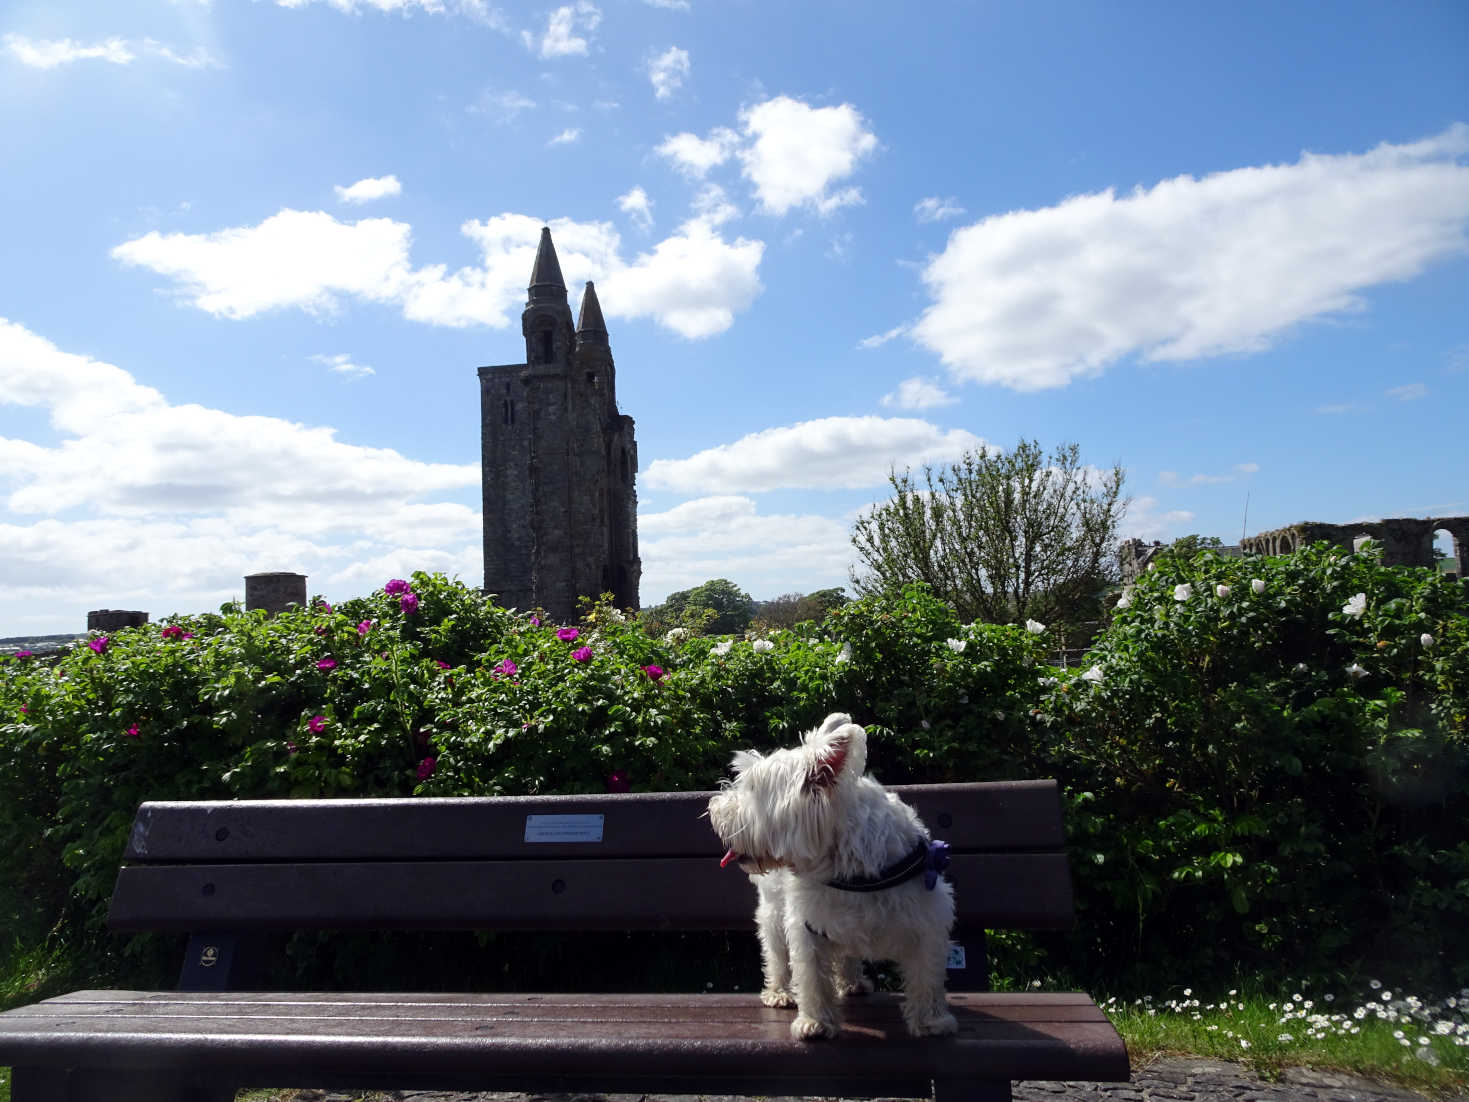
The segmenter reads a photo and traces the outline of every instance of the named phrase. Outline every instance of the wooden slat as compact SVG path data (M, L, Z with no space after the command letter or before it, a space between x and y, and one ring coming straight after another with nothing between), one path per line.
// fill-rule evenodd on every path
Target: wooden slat
M1127 1079L1127 1057L1117 1034L1085 996L955 996L950 1001L962 1029L956 1038L913 1040L902 1030L898 1000L881 995L863 1001L835 1043L801 1044L789 1038L791 1012L766 1009L753 997L661 996L590 999L579 996L343 996L221 995L86 992L0 1015L0 1062L41 1066L80 1062L94 1066L207 1068L251 1082L270 1082L273 1074L310 1069L312 1082L353 1073L369 1078L431 1074L478 1082L489 1076L583 1076L608 1084L657 1070L668 1077L737 1079L753 1074L796 1082L814 1079L989 1078Z
M711 856L697 859L564 860L544 867L521 861L470 861L130 866L119 871L108 922L119 931L167 931L325 928L482 929L752 929L755 892L747 877L733 867L722 869ZM954 886L960 921L996 928L1067 929L1072 919L1071 881L1066 857L1060 854L956 855L947 875Z
M717 856L723 849L704 816L711 792L614 794L594 796L419 799L148 802L140 807L124 858L128 862L237 862L263 860L305 860L554 858L564 856ZM1059 848L1063 843L1059 801L1054 780L896 787L892 790L914 805L932 833L960 850L1006 851ZM527 815L604 815L601 843L526 843L524 834Z

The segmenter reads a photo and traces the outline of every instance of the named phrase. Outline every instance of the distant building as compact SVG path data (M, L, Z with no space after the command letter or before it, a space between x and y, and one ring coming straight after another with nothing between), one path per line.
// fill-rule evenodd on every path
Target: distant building
M593 284L587 282L575 326L549 229L543 227L522 317L526 362L479 368L482 440L484 588L506 607L541 608L563 622L576 616L578 597L611 592L620 608L637 608L641 568L637 544L635 476L638 464L633 419L618 412L615 393L615 370L606 328Z

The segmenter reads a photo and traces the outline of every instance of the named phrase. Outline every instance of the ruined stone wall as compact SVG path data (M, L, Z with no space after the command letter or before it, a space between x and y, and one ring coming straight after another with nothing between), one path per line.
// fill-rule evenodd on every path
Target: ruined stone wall
M1358 539L1365 536L1381 543L1383 564L1428 567L1434 566L1433 553L1434 533L1442 528L1450 533L1461 573L1469 559L1469 517L1391 518L1379 521L1340 525L1315 522L1304 522L1260 534L1242 541L1241 545L1248 553L1274 555L1289 553L1316 542L1324 541L1351 551Z

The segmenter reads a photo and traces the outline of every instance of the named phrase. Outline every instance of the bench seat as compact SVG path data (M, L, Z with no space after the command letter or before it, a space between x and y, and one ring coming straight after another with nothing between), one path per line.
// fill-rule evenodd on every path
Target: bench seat
M724 849L704 817L711 792L496 798L157 802L139 807L107 917L115 931L184 931L190 935L177 992L81 991L0 1014L0 1063L14 1066L13 1102L225 1102L244 1086L730 1094L1009 1100L1011 1082L1029 1079L1124 1081L1130 1076L1126 1049L1110 1023L1086 994L987 993L986 929L1066 930L1075 917L1057 784L1044 780L897 787L934 833L951 845L956 914L948 987L959 1036L912 1040L900 1021L901 995L848 999L839 1038L807 1045L789 1036L794 1010L765 1008L755 994L284 993L258 990L262 956L280 951L283 930L752 931L756 891L746 874L719 864Z
M845 1097L930 1096L930 1082L963 1081L971 1098L978 1069L1008 1090L1011 1079L1127 1080L1128 1059L1115 1031L1091 999L1079 993L954 993L949 1000L961 1027L957 1038L914 1040L903 1029L897 996L881 995L848 1001L842 1036L823 1044L796 1044L789 1037L790 1012L764 1007L751 995L420 994L82 991L26 1007L5 1015L6 1051L33 1071L97 1061L97 1048L106 1047L108 1067L96 1072L165 1067L203 1084L225 1080L242 1087L303 1083L327 1087L569 1091L840 1095Z

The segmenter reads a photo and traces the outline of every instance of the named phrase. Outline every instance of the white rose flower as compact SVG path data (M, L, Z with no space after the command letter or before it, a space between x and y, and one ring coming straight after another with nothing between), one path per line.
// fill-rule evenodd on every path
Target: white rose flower
M1368 671L1355 662L1347 668L1347 673L1355 679L1360 679L1368 675Z
M757 639L752 644L753 650L758 653L764 653L774 650L774 643L769 640L763 639Z
M1251 587L1253 592L1258 595L1264 593L1266 588L1266 584L1264 580L1259 578L1254 578L1251 582Z
M1116 606L1117 608L1124 609L1130 607L1132 603L1132 586L1128 586L1123 589Z
M1099 665L1095 665L1090 668L1082 675L1082 679L1094 683L1100 683L1103 679L1103 673Z
M946 644L953 653L962 653L965 649L966 645L966 641L955 638L950 638L946 640Z
M725 639L713 647L711 653L722 656L728 654L732 647L732 640Z
M1357 593L1342 606L1342 612L1348 616L1359 619L1365 611L1367 600L1365 593Z
M835 658L835 662L839 663L850 663L852 656L852 648L850 642L846 642L838 653Z
M1032 634L1038 635L1043 633L1046 629L1046 625L1032 619L1027 619L1025 626L1026 631Z
M1181 603L1189 600L1193 595L1193 586L1189 583L1184 583L1175 586L1173 594L1174 600Z
M1425 648L1430 648L1434 646L1436 641L1433 635L1428 633L1423 633L1420 637L1420 644Z
M1228 585L1220 584L1215 587L1216 596L1220 599L1227 598L1230 592L1230 588Z

